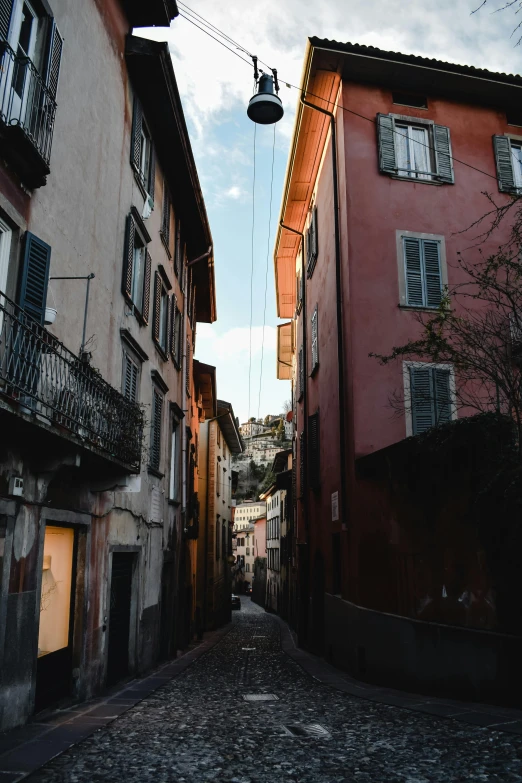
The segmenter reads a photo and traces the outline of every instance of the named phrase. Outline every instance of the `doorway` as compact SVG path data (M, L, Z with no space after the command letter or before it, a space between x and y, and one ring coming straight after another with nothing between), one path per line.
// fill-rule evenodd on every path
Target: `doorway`
M40 611L35 708L37 712L62 698L70 695L72 675L72 652L76 567L77 534L73 528L50 525L46 525L45 531L40 600Z
M112 685L127 676L130 670L130 644L132 588L135 559L135 554L126 552L114 552L112 556L112 567L110 597L109 630L108 660L107 671L107 684Z

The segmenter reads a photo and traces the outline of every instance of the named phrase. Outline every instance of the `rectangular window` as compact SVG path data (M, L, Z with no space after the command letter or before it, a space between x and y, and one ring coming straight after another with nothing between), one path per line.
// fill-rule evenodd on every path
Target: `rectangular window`
M311 346L312 362L311 373L313 376L319 365L318 340L318 307L317 304L311 318Z
M166 182L164 182L163 202L162 209L162 220L160 232L160 235L168 255L171 259L170 236L171 210L171 201Z
M171 298L171 302L170 311L171 315L170 336L170 353L173 361L178 370L181 366L181 346L182 336L181 332L182 328L182 314L177 305L177 298L174 293Z
M409 365L409 396L407 388L405 396L408 403L408 395L411 415L411 426L412 434L416 435L436 426L446 423L452 419L453 410L451 388L451 367L420 365Z
M392 96L393 103L418 108L428 109L428 104L427 97L422 95L415 94L397 91L393 91Z
M302 279L301 270L296 273L296 314L298 315L301 311L302 307L303 295L303 283Z
M402 237L403 249L404 270L406 286L406 305L413 307L435 308L440 305L442 293L442 283L440 241L436 240L430 240L412 237Z
M163 397L157 389L153 389L151 417L151 430L150 453L150 467L159 471L161 460L161 439L162 425L163 403Z
M133 213L127 216L123 271L122 289L125 296L134 307L134 311L144 323L148 323L150 298L151 266L151 257L147 250L147 239L142 232Z
M151 135L144 117L140 102L135 97L134 102L133 121L131 151L131 163L135 173L136 178L142 189L146 193L149 198L150 207L153 208L154 202L155 176L155 157Z
M304 372L304 360L303 347L299 348L298 361L298 400L302 399L304 392L305 383Z
M191 345L189 340L187 340L186 345L186 364L185 379L186 393L189 398L191 396L190 389L190 382L191 360Z
M221 526L222 525L219 513L216 517L215 542L215 554L216 560L219 560L221 556L221 550L220 552L221 546L222 537Z
M395 115L377 114L379 166L381 172L389 175L419 180L431 180L443 183L454 184L454 178L450 133L449 128L415 118L406 118Z
M122 388L123 395L130 401L135 402L139 399L139 387L140 371L138 363L124 350L123 359Z
M155 275L154 298L154 313L153 336L155 342L161 349L166 356L168 354L169 332L169 313L170 299L160 273L156 270Z
M317 260L318 254L318 239L317 216L317 207L313 207L312 214L308 230L306 234L306 248L307 276L310 280L313 274Z
M179 421L173 416L172 421L170 467L169 498L174 501L178 501L179 499L180 475L179 477L180 463L179 457L180 453L180 428Z

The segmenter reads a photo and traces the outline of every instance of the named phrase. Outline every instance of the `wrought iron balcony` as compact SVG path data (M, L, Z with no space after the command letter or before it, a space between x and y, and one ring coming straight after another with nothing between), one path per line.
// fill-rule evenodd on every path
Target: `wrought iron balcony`
M103 379L97 370L81 360L0 291L0 397L16 403L21 413L32 414L57 428L71 433L86 447L105 454L133 471L139 470L143 429L143 416L140 406L128 400Z
M30 187L38 187L45 184L45 177L50 171L49 167L56 110L56 103L39 72L29 58L18 56L6 41L0 39L0 128L7 144L2 144L2 153L9 159L24 181Z

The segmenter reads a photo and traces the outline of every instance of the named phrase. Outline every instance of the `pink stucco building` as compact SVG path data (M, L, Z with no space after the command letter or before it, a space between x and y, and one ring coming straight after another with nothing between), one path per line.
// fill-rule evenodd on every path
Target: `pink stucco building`
M487 578L476 565L478 544L468 537L465 554L453 540L434 566L434 546L405 532L384 501L369 489L364 459L458 415L454 397L456 378L452 366L394 362L382 367L369 353L384 354L418 334L417 314L437 307L446 283L458 284L457 253L470 253L473 233L461 233L488 211L487 190L502 205L521 184L522 117L514 112L522 94L522 78L356 45L311 38L306 51L296 121L284 189L275 254L278 316L289 321L278 328L279 377L293 379L295 432L297 536L293 552L298 564L296 625L302 642L362 677L405 683L411 688L442 688L463 676L454 654L456 647L476 644L461 626L474 625L471 620L453 621L446 571L463 570L461 593ZM408 586L424 556L432 571L426 600L439 607L432 619L439 623L437 641L413 601L405 601L415 591ZM501 655L492 634L484 630L481 643L489 652L476 655L466 694L481 694L489 655L498 680ZM389 400L396 393L405 400L405 415L395 415ZM482 245L484 255L495 251L503 237L498 232ZM431 405L423 408L416 388L430 388ZM489 614L480 627L493 631L496 625ZM455 625L448 637L439 629Z

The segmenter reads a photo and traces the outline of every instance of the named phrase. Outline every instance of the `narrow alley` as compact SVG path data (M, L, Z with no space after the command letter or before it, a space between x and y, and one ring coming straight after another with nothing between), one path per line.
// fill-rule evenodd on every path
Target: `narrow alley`
M356 781L421 783L436 781L522 781L522 737L483 727L466 725L450 720L351 696L312 678L281 649L281 622L243 596L241 610L234 613L232 628L214 647L179 675L121 716L29 777L31 783L89 783L131 780L185 783L216 781L222 783L278 783L283 780L304 783L336 783ZM244 700L249 695L274 694L277 700ZM305 727L302 735L293 736L291 727ZM305 734L306 727L315 727L312 734Z

